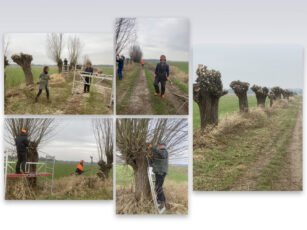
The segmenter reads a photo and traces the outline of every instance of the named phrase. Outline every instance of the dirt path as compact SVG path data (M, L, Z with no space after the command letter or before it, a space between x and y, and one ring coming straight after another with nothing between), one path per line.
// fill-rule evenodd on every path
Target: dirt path
M142 115L147 114L153 114L153 113L150 101L150 94L148 89L146 80L145 76L145 72L143 68L142 70L141 68L139 76L137 80L137 84L136 84L130 97L129 102L127 113L128 114Z
M272 190L279 191L302 190L302 120L301 103L298 108L298 114L293 132L292 138L288 147L287 148L287 156L285 157L284 164L286 165L281 172L277 183L274 183ZM276 147L273 148L273 144L277 137L278 138L275 146L279 146L286 141L287 135L279 135L283 133L272 132L274 135L271 140L269 144L259 154L255 162L251 164L246 172L231 189L233 191L256 191L258 179L267 165L269 164L275 155L274 153L276 149Z
M279 179L279 183L276 184L274 190L291 191L302 191L303 187L303 174L302 167L303 163L302 138L302 104L300 103L297 116L296 121L291 140L287 148L287 154L285 160L284 166L280 174Z

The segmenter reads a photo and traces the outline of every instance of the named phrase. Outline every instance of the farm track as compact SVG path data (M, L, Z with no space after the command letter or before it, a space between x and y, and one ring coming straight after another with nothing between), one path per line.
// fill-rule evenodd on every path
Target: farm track
M286 165L280 173L280 179L275 183L274 181L272 190L302 190L302 122L301 103L298 107L298 114L295 123L295 127L293 131L292 138L287 148L287 155L284 160L284 164ZM286 132L277 132L272 130L272 134L274 135L270 141L270 142L257 157L256 161L252 164L249 167L242 177L239 178L237 183L229 190L233 191L258 191L257 187L259 179L266 167L277 154L276 150L280 146L287 141L288 136ZM270 129L274 129L274 127L270 127Z
M292 137L286 151L286 155L283 168L280 173L278 180L278 183L274 184L274 190L289 191L303 191L303 171L302 166L303 168L302 134L302 124L303 126L302 117L302 103L299 103L298 111L295 126L293 132Z
M133 89L133 91L130 97L127 112L127 114L138 115L150 114L149 115L153 114L152 107L150 101L150 95L149 91L145 77L145 73L144 69L141 69L138 77L137 82Z

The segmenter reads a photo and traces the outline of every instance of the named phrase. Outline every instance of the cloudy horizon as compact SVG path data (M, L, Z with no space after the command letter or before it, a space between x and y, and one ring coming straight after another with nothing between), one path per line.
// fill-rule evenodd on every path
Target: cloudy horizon
M113 65L113 33L64 33L64 45L62 55L62 59L66 58L68 59L67 41L69 37L78 36L80 39L83 45L80 57L79 62L82 62L84 55L88 56L94 65ZM57 65L47 54L47 33L9 33L5 35L5 41L9 41L8 54L10 63L14 64L10 57L13 54L22 52L31 54L33 57L32 65Z
M140 46L143 52L143 59L159 59L162 54L166 55L167 60L174 61L188 61L189 55L189 45L190 31L189 20L182 18L141 18L136 18L136 22L137 42ZM129 56L128 53L129 48L126 48L123 52L124 56Z
M283 88L294 89L303 89L303 50L302 46L278 45L210 45L194 47L193 56L193 74L194 82L197 77L196 72L199 63L205 65L210 69L214 69L221 72L223 85L225 89L229 89L229 84L234 80L249 82L251 87L254 84L269 87L279 86Z

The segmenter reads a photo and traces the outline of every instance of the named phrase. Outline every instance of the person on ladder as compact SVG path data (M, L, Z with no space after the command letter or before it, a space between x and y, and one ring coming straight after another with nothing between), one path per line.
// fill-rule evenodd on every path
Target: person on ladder
M154 95L156 96L159 95L160 90L159 89L159 82L161 85L161 98L164 99L165 95L165 91L166 81L170 80L169 79L169 66L166 62L166 57L165 55L161 55L160 59L160 63L158 63L156 67L154 76L155 78L154 83L155 91Z
M27 148L29 145L29 143L27 135L27 131L24 129L22 129L20 135L18 136L17 137L15 141L17 150L17 159L16 170L16 174L21 174L20 167L21 165L23 173L27 172L26 171L25 167L26 163Z
M85 77L84 89L84 93L88 93L90 92L90 88L91 78L89 77ZM92 74L93 74L94 70L93 70L91 62L87 62L87 69L86 67L85 72Z
M80 175L84 173L83 166L83 160L80 160L80 163L77 165L75 173L76 175Z
M166 144L164 143L160 143L158 147L159 148L154 148L150 143L148 147L153 153L150 157L150 161L152 165L153 169L153 171L155 174L155 189L157 196L157 201L160 209L164 208L165 206L165 196L163 190L163 184L166 176L168 172L168 152L166 149Z

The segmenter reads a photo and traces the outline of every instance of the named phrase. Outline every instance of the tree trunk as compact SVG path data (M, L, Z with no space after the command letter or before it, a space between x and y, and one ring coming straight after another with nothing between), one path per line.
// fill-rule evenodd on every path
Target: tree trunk
M112 164L109 165L102 160L101 159L98 163L98 164L100 168L100 172L97 173L97 176L104 180L109 178L110 172L112 168Z
M60 59L57 64L58 68L58 73L62 73L63 65L63 61Z
M29 147L27 153L27 157L26 161L29 162L38 162L39 158L36 144L32 142L30 142ZM35 177L32 177L28 178L29 183L32 188L36 187L37 185L37 178ZM36 173L36 165L31 165L30 168L30 173Z
M21 66L24 72L26 81L26 85L30 85L34 84L33 75L31 69L31 65L24 65L26 66Z
M240 112L248 112L248 102L247 95L246 94L238 96L239 102L239 106Z
M218 123L218 107L219 99L218 97L214 97L205 93L203 94L202 95L202 99L198 104L200 112L201 123L201 127L202 129L206 127L208 125L217 125Z
M147 160L145 156L145 154L139 154L138 158L136 160L136 166L132 169L134 170L135 188L135 199L138 201L145 199L147 199L146 200L151 198L151 193L150 186L147 174L147 169L148 165Z
M272 107L273 103L273 99L271 97L270 99L270 107Z
M22 68L25 75L26 85L31 85L34 83L33 76L31 69L31 63L33 59L32 55L21 53L19 54L15 54L11 56L12 60L16 63Z
M258 94L256 94L257 104L257 106L264 107L265 107L266 96Z

